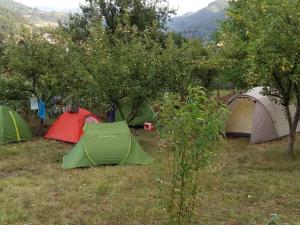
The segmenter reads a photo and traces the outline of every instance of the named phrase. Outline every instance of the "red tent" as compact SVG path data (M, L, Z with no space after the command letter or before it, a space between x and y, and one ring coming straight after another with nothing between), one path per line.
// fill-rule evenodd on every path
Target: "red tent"
M66 112L59 117L50 128L45 136L45 138L50 139L73 143L77 143L80 139L83 134L83 128L86 122L87 123L99 123L100 121L97 117L87 110L80 108L79 107L78 112L72 113L74 112Z

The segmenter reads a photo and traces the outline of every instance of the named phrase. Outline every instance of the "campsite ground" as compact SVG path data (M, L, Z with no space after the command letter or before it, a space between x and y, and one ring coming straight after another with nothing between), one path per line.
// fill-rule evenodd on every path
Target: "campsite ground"
M56 224L81 225L114 225L163 224L168 193L171 154L158 148L159 139L155 134L137 131L138 138L142 146L155 160L151 166L112 166L71 170L66 171L61 169L62 158L72 147L71 145L39 139L32 142L0 146L0 224L18 224L51 225ZM298 156L296 160L288 160L284 151L286 139L265 144L255 145L249 145L247 139L232 139L225 143L215 160L215 164L201 174L201 192L197 197L197 224L210 225L222 224L235 225L266 224L272 213L278 214L282 224L296 225L300 223L300 135L297 141Z

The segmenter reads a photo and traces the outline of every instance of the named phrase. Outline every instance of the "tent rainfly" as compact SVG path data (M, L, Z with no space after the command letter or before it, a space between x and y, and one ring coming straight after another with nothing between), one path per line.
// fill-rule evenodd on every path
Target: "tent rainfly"
M63 168L66 169L95 166L100 165L111 165L122 164L126 165L130 164L141 165L150 164L153 160L143 150L135 138L131 133L126 122L122 121L120 122L112 123L86 124L84 130L84 134L78 143L68 155L64 156L63 161Z
M283 107L275 102L276 99L271 99L271 97L265 96L261 94L263 87L257 87L250 90L246 93L235 96L228 101L228 105L231 113L227 122L225 130L227 134L231 135L244 136L250 136L250 143L253 144L273 140L285 136L289 135L289 128L288 124ZM290 109L293 114L295 111L295 106L290 104ZM297 132L300 132L300 126L298 125Z
M83 134L83 128L86 123L98 123L100 122L98 118L86 109L79 108L77 112L66 112L61 115L53 124L48 131L45 136L46 139L50 139L67 142L72 143L77 143L80 139Z
M10 108L6 106L0 106L0 144L3 144L13 142L17 142L31 140L33 137L30 129L26 122L25 122L19 114Z

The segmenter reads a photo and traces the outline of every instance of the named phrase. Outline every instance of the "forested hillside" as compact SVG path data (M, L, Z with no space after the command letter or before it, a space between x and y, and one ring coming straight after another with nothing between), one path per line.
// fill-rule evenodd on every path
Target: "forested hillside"
M24 21L22 21L22 18L17 16L13 13L8 10L4 9L5 8L0 7L0 33L5 34L12 34L17 32L22 24L24 24Z
M170 31L173 31L181 34L186 37L194 37L199 38L206 39L210 38L211 34L216 31L218 24L218 20L224 19L225 15L225 10L229 3L225 0L217 0L210 4L206 8L202 9L195 13L189 13L183 16L173 18L170 22L168 26Z
M38 27L49 26L56 26L58 23L58 21L65 21L68 17L68 15L64 13L50 12L46 12L33 8L24 5L13 1L14 0L0 0L0 21L1 27L3 23L4 24L11 29L11 27L14 27L15 23L19 24L20 18L22 21L22 23L26 23L31 24ZM7 27L6 30L8 29Z

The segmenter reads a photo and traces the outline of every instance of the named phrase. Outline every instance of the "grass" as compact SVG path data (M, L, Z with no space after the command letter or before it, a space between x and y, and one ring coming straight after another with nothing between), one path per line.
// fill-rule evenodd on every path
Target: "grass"
M171 153L162 150L158 147L159 139L153 133L135 132L143 148L156 160L149 166L115 166L97 167L88 169L62 170L61 165L63 156L70 151L72 145L38 139L32 142L0 146L0 224L15 225L41 225L117 225L164 224L169 190ZM290 160L285 156L286 139L259 145L249 145L247 139L229 139L216 158L215 164L201 174L200 193L197 197L196 216L197 220L196 224L211 225L241 225L266 224L273 213L279 215L282 224L300 225L300 160L299 153L296 160ZM300 135L297 141L297 152L300 153Z

